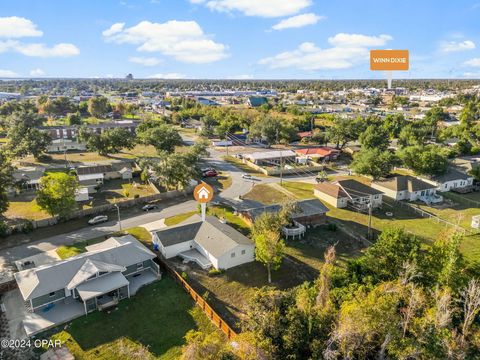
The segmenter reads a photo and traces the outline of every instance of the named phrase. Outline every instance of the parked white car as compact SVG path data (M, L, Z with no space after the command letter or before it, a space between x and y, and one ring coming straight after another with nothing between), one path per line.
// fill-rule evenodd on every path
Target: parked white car
M252 175L245 173L243 175L242 173L242 178L245 179L249 179L249 180L253 179Z
M88 223L90 225L95 225L109 221L108 220L108 216L104 215L99 215L89 220Z

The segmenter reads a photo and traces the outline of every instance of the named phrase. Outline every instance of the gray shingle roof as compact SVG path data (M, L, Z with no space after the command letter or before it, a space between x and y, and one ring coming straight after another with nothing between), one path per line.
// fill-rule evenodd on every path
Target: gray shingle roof
M14 274L16 281L24 299L26 300L38 297L65 288L72 281L88 260L92 260L97 262L97 264L102 263L124 267L145 261L156 257L156 255L139 242L137 239L130 235L116 238L111 238L106 241L108 245L103 248L98 243L95 251L90 251L71 258L48 264L35 268L22 271Z
M182 223L171 227L156 231L155 233L160 242L165 246L170 246L179 243L192 240L196 242L211 254L217 258L239 245L253 245L253 242L245 236L230 226L221 222L215 216L207 216L205 222L202 221L199 215L194 215Z
M383 194L382 192L353 179L349 179L345 180L340 180L336 183L346 192L352 197L365 197L370 195L374 195Z
M432 179L437 182L442 183L450 181L459 180L466 180L472 177L464 172L452 167L449 167L446 173L439 175L433 176Z
M396 191L401 191L408 190L409 192L420 191L428 189L433 189L437 187L432 184L417 178L411 176L407 176L399 175L401 176L396 176L389 179L373 182L377 185L388 189Z

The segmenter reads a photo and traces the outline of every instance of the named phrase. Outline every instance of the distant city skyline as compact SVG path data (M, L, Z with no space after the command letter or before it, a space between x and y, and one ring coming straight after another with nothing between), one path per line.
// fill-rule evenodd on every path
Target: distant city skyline
M131 73L135 78L192 79L384 79L385 73L369 71L368 53L372 49L408 49L410 53L410 71L394 73L393 79L436 78L480 78L480 1L464 1L448 2L408 0L402 2L373 0L363 1L322 2L318 0L106 0L99 1L17 0L3 3L0 15L0 78L34 78L51 77L74 78L122 78Z

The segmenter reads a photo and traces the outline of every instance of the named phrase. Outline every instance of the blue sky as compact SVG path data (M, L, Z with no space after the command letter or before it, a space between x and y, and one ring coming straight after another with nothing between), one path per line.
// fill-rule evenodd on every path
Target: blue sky
M356 1L282 0L85 0L81 1L49 0L16 0L2 3L0 11L0 77L123 77L130 72L137 78L216 78L303 79L384 78L385 74L369 71L368 54L369 49L410 49L410 71L394 74L394 78L480 78L480 1L449 1L411 0L397 1L375 0Z

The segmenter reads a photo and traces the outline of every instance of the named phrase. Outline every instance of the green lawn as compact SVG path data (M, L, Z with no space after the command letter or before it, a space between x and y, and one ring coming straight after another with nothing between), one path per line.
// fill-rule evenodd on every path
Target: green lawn
M299 182L291 182L285 181L282 186L287 190L294 194L298 199L309 199L314 198L313 191L314 184Z
M240 232L246 235L250 234L250 226L240 217L234 214L232 209L228 207L222 206L209 206L207 210L207 214L215 216L218 218L225 219L229 225L233 227Z
M48 218L51 216L39 207L35 199L31 200L29 199L21 200L21 198L14 198L9 204L8 210L4 214L5 218L16 219L39 220Z
M261 172L257 170L256 170L242 162L243 161L232 156L223 156L222 159L234 165L238 168L242 170L243 172L251 174L257 176L268 176Z
M165 219L165 225L169 226L176 225L191 217L193 215L199 212L195 211L192 211L185 213L176 215Z
M105 240L104 236L99 237L83 241L77 242L71 245L64 245L57 248L56 251L60 258L63 259L78 255L86 251L86 247L100 242ZM151 243L151 235L145 228L141 227L135 227L124 230L124 232L132 235L148 247ZM114 233L110 236L118 236L122 234Z
M155 194L155 192L149 185L136 183L135 185L130 183L126 183L128 184L122 184L122 195L129 198L135 198L135 196L139 197L143 197Z
M284 202L290 200L287 195L275 189L268 184L258 184L253 187L250 192L242 196L243 199L247 199L251 200L258 201L264 204L276 204Z
M414 214L406 208L395 206L392 201L385 197L383 209L374 211L372 221L372 227L379 232L389 226L400 227L424 239L430 243L434 241L442 234L452 230L452 228L428 218L423 218ZM453 200L439 207L432 207L420 204L420 207L427 211L453 223L457 223L466 229L470 229L471 216L480 214L480 210L472 203L467 201L461 201L462 196L475 201L477 195L480 199L480 193L462 194L441 194L447 199ZM338 209L326 203L325 204L330 210L327 215L333 220L337 221L355 233L363 235L367 234L368 219L368 215L345 209ZM477 243L480 243L480 235L476 234L466 236L462 242L460 248L467 260L475 262L480 261L480 248ZM308 198L313 190L313 184L309 184L298 182L284 182L284 188L296 195L300 199ZM388 211L393 213L393 217L388 217L384 214ZM369 183L368 179L363 178L363 182ZM360 180L357 176L353 178Z
M134 296L119 303L118 309L109 313L103 312L95 312L75 320L64 330L49 336L54 339L61 339L71 351L77 360L102 360L159 359L163 360L178 359L181 353L181 348L185 343L184 337L189 330L198 329L208 333L216 330L209 320L177 283L171 277L166 277L161 280L143 288Z
M301 284L306 281L312 281L317 278L324 259L324 253L328 246L336 244L337 258L341 266L346 259L358 256L364 247L362 243L349 237L339 230L330 232L325 225L309 231L306 237L300 240L287 240L286 255L279 269L272 272L272 284L267 283L267 271L264 265L257 261L241 265L227 270L221 274L210 277L206 272L198 270L186 270L190 284L200 293L208 292L210 303L220 315L234 327L238 324L238 320L244 317L248 302L256 288L271 286L281 289L287 289Z

